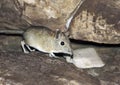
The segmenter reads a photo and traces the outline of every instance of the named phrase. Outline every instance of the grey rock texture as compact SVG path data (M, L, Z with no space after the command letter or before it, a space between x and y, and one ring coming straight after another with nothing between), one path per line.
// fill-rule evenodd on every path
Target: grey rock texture
M65 26L66 22L71 13L72 13L79 2L79 0L55 0L57 1L49 0L10 0L12 1L6 0L1 0L0 3L0 28L4 27L5 29L6 25L3 24L6 23L11 25L16 27L12 27L12 29L18 29L22 28L23 29L27 29L28 26L30 26L30 24L35 25L41 25L46 26L53 30L60 29L63 31L67 30L65 28ZM100 43L111 44L119 44L120 42L120 38L119 40L120 34L120 10L120 0L94 0L88 1L90 0L85 0L85 1L80 8L74 17L70 25L70 29L67 31L70 32L70 38L78 40L88 41Z
M8 53L4 52L0 52L0 85L35 85L100 85L100 82L98 80L91 76L86 74L81 70L74 67L74 66L67 63L64 60L47 57L41 53L34 53L26 54L19 52L14 52Z
M120 0L93 0L89 1L91 0L86 0L82 5L78 11L73 19L73 21L71 23L70 32L71 38L79 40L90 41L99 43L112 44L119 44L120 42Z
M120 48L120 44L119 46L120 40L120 0L86 0L82 5L74 17L71 23L70 28L68 31L70 34L70 38L79 41L76 46L76 43L74 48L83 48L92 47L96 49L98 53L105 63L105 67L101 68L86 69L77 69L74 65L66 63L63 59L57 59L51 58L41 53L36 53L24 54L21 49L20 42L22 40L22 36L8 35L0 35L0 85L56 85L120 85ZM30 24L35 25L43 25L48 27L53 30L58 28L64 31L64 27L67 19L74 9L79 1L80 0L0 0L0 29L27 29ZM80 41L91 41L86 43ZM95 44L97 43L104 43L106 44ZM95 41L96 43L90 43ZM115 44L113 45L107 45L109 44Z

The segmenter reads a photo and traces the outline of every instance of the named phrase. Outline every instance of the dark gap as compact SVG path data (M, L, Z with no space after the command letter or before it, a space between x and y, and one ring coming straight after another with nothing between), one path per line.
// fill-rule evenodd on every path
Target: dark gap
M19 36L23 37L23 35L21 34L11 34L7 33L9 34L1 33L0 32L0 36L13 36L14 37Z
M85 45L91 45L99 47L120 47L120 44L111 44L99 43L94 42L90 41L86 41L80 40L71 39L69 40L73 43Z
M62 57L64 58L64 56L68 56L72 58L73 57L69 54L63 53L55 53L54 52L55 56Z

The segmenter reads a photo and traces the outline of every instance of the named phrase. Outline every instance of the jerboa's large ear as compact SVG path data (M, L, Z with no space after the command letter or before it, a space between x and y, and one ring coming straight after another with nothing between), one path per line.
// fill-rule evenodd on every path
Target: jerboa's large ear
M57 39L61 36L62 32L61 33L60 29L56 29L55 39L56 38Z

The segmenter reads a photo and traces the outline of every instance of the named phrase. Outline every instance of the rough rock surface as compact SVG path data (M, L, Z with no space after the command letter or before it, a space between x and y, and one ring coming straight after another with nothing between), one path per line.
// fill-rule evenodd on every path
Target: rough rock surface
M105 67L98 69L91 69L87 70L88 74L92 75L100 80L101 85L120 85L120 61L119 63L120 59L120 49L119 51L120 47L112 48L108 47L110 48L98 48L97 51L106 64Z
M72 22L71 21L71 25L70 32L71 38L79 40L90 41L100 43L115 44L119 44L120 42L120 0L86 0L82 5L76 14Z
M100 85L100 82L94 77L91 76L86 74L81 70L76 68L72 65L65 62L64 60L60 59L56 59L48 57L47 57L41 53L34 53L26 54L19 52L13 52L9 53L5 52L0 52L0 85L35 85Z
M39 81L39 76L41 81L46 84L45 81L46 78L47 80L47 84L48 82L52 85L56 85L56 82L62 81L63 84L60 83L60 85L64 85L65 84L69 82L69 85L71 82L74 83L78 82L76 83L79 85L99 85L99 83L100 81L100 85L120 85L120 62L120 49L119 45L113 46L110 45L106 46L105 45L103 46L98 44L98 46L93 44L92 46L90 43L84 44L86 43L82 43L82 45L80 42L71 46L75 48L75 49L79 48L83 49L82 48L92 47L95 48L97 52L102 59L105 63L106 64L105 66L101 68L85 69L77 69L74 65L66 63L64 60L65 59L58 59L50 58L40 53L34 53L26 54L22 53L22 51L20 45L20 37L6 36L0 36L0 79L1 85L5 85L5 82L10 84L11 82L11 85L26 85L33 84L33 82L37 82L38 83L34 85L38 85ZM58 81L56 81L52 83L49 82L54 81L54 79ZM41 66L43 66L42 69L44 70L41 70ZM51 76L51 74L55 76L56 77ZM75 80L76 82L75 82L70 80ZM9 74L11 75L13 76L9 76ZM30 83L28 82L31 81ZM80 83L83 82L82 84ZM71 84L74 85L76 84Z
M2 23L6 23L16 27L21 28L27 29L26 26L27 28L30 24L35 25L43 25L48 27L53 30L60 28L59 29L63 30L61 31L65 31L65 25L68 18L75 8L80 1L80 0L36 0L1 0L0 3L0 28L4 27L6 26ZM120 42L120 38L119 40L120 34L120 0L96 0L88 1L90 0L85 0L85 1L80 8L77 13L74 17L71 23L70 30L70 38L79 40L90 41L99 43L114 44L119 44ZM11 28L15 29L17 28L13 27Z
M20 46L20 42L22 38L20 35L19 37L13 36L6 36L0 35L0 84L3 85L40 85L49 85L63 85L67 85L65 84L74 85L120 85L120 45L107 45L108 44L116 44L120 43L120 29L119 31L120 23L120 0L86 0L81 7L75 16L71 24L70 30L71 34L71 38L75 39L95 42L100 43L106 43L106 45L96 44L99 45L97 48L95 43L87 42L78 42L78 45L76 45L76 48L80 47L78 48L94 47L97 51L104 61L106 65L102 68L98 68L82 70L78 69L74 66L65 62L63 59L55 59L47 57L46 56L39 53L34 53L26 54L22 53L21 54L22 50ZM8 25L7 30L10 25L12 25L11 29L17 29L22 27L22 29L26 29L29 25L28 23L32 23L34 25L43 25L53 29L59 28L64 27L66 20L74 9L79 0L17 0L0 0L0 29L6 28L4 27Z
M0 19L1 17L0 21L7 22L8 22L16 26L24 27L29 23L33 25L43 25L48 27L54 30L59 28L60 29L64 28L65 23L67 19L69 16L69 15L74 9L79 1L80 0L4 0L0 1Z

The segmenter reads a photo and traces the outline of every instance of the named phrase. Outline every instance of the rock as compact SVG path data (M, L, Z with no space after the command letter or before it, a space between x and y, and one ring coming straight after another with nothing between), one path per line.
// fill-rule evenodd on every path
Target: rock
M103 68L97 69L93 68L95 69L90 69L86 70L89 72L87 73L95 77L100 80L101 85L120 85L120 74L119 76L120 72L120 52L119 48L120 50L119 46L118 48L111 48L107 49L109 48L104 48L103 50L103 47L100 51L100 49L96 51L100 54L100 55L102 59L103 59L106 64Z
M8 35L10 36L0 35L0 52L23 52L21 45L22 37L23 36L12 36Z
M17 3L17 5L23 9L22 13L22 17L24 17L24 19L31 23L35 25L44 25L54 30L59 28L60 29L62 30L63 29L66 22L66 20L69 16L72 11L73 11L76 6L76 4L80 1L78 0L59 0L61 1L57 0L18 0L19 6Z
M71 23L70 30L70 38L78 40L89 41L100 43L111 44L119 44L120 42L120 38L119 40L120 34L120 10L120 0L96 0L88 1L90 0L85 0L85 1L80 8L74 17ZM1 25L4 23L10 24L19 28L22 28L27 29L28 26L30 26L30 24L35 25L41 25L46 26L53 30L60 28L59 29L63 30L61 31L65 31L65 25L68 18L74 10L77 5L79 2L79 0L55 0L57 1L49 0L10 0L12 1L6 0L2 0L1 2L0 0L0 28L1 28ZM2 26L2 27L6 27L4 26Z
M12 1L7 0L4 0L0 1L0 21L6 23L6 22L13 25L14 26L26 28L25 27L29 26L29 24L36 25L41 25L46 26L52 29L53 30L58 29L58 28L64 31L65 30L64 27L66 23L67 19L70 15L70 13L74 10L76 6L79 1L80 0L59 0L61 1L57 0L53 1L54 0L10 0Z
M119 75L120 69L119 58L120 52L118 52L119 47L115 51L115 47L111 48L106 48L110 50L104 57L104 53L100 53L102 59L108 58L106 64L106 65L103 69L99 69L99 73L94 73L94 71L92 77L89 72L87 75L86 71L79 69L76 68L71 64L66 63L64 60L60 59L56 59L50 58L45 56L40 53L33 53L27 54L21 53L20 42L22 39L21 37L11 36L1 36L0 34L0 52L0 66L0 84L3 85L49 85L64 85L68 84L73 85L101 85L115 85L119 85L120 81L119 82L120 77ZM43 25L48 27L54 30L54 29L59 28L62 30L65 24L66 20L74 9L79 1L80 0L0 0L0 29L5 28L5 24L4 23L14 26L16 26L12 28L14 29L23 27L25 29L30 25L27 23L31 23L33 25ZM81 7L75 16L71 23L70 32L71 36L69 37L77 40L90 41L100 43L112 44L116 44L120 43L120 38L119 40L120 32L119 34L120 22L120 0L86 0ZM89 47L89 42L87 45L83 46L82 45L79 47ZM100 45L99 49L103 50L104 48ZM108 52L105 48L104 52ZM118 51L117 56L116 55L116 51L117 53ZM109 65L108 66L109 63L113 63ZM98 75L97 77L94 75ZM118 47L120 46L115 46Z
M69 37L77 40L90 41L99 43L112 44L119 44L120 42L120 37L119 39L120 35L120 0L115 0L117 1L113 0L86 0L82 5L74 17L71 23L70 29L70 33L71 37Z
M94 48L88 48L80 49L82 48L74 50L73 51L73 58L71 59L72 58L65 56L67 57L65 57L67 62L70 63L74 64L76 67L85 69L92 68L96 68L103 67L105 64L100 57Z
M21 17L22 13L22 8L17 5L15 4L17 4L17 0L4 0L0 1L0 3L0 28L5 26L1 26L1 25L5 24L3 23L14 25L12 26L23 27L27 27L29 25L27 21Z
M38 85L73 85L100 85L100 82L96 79L93 77L89 75L85 74L85 72L82 72L82 70L76 68L70 64L66 63L64 60L60 59L56 59L48 57L47 57L41 53L34 53L26 54L19 52L13 52L9 53L5 52L1 52L0 55L0 84L3 85Z

